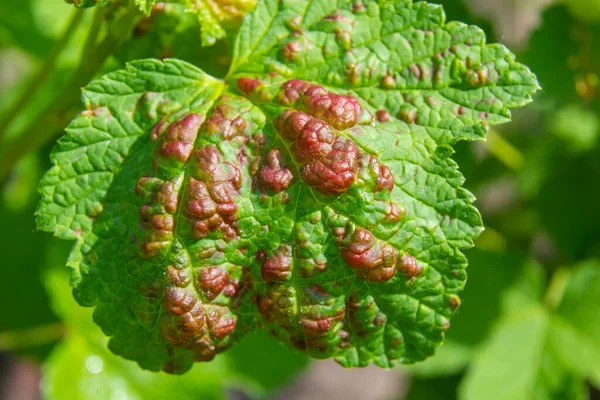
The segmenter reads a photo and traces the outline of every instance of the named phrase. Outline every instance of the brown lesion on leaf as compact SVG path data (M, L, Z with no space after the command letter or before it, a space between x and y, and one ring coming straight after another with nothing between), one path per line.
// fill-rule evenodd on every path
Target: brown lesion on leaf
M92 117L98 117L109 118L113 117L112 113L111 112L107 107L101 106L94 106L90 104L89 104L86 109L80 113L81 116Z
M370 183L369 189L375 192L386 191L391 192L394 187L394 178L392 172L386 165L382 164L376 156L365 154L363 154L359 163L361 180L365 183Z
M222 339L230 335L235 331L237 320L228 308L221 306L207 306L207 318L208 326L211 336L216 339Z
M354 270L357 276L362 279L375 282L385 282L391 279L395 273L399 255L399 251L388 244L379 239L375 238L371 232L362 228L353 229L349 226L345 228L335 228L333 233L341 251L342 256L347 265Z
M389 89L387 90L394 89L396 86L396 81L394 77L392 75L388 74L388 75L383 76L381 82L381 86L385 89Z
M423 272L423 268L413 256L407 254L403 254L400 258L398 266L398 270L406 275L410 280L418 276Z
M344 130L350 128L358 123L363 112L363 110L357 99L352 96L335 94L325 89L321 86L312 84L308 82L296 79L292 79L283 84L280 91L277 96L278 102L285 106L292 106L313 116L325 122L329 125L338 130Z
M407 123L408 124L413 124L417 121L418 114L417 110L413 108L402 108L398 113L397 118Z
M193 152L191 170L187 188L185 210L186 215L192 219L192 233L195 238L205 237L211 232L221 232L225 238L231 239L236 236L237 205L235 200L239 195L239 191L241 187L241 174L237 166L225 161L217 147L213 145L209 145Z
M346 300L347 308L347 316L344 322L347 329L354 335L362 339L366 338L383 329L388 317L380 311L373 296L355 291L349 294Z
M389 121L390 117L390 112L384 109L378 109L376 113L377 121L381 123L385 123Z
M216 266L201 267L198 276L198 285L201 289L208 300L213 300L219 295L228 284L230 280L229 273L221 267Z
M181 186L181 178L177 177L167 181L163 181L157 178L149 177L142 177L136 182L135 191L137 195L147 202L140 207L140 221L142 229L142 237L140 244L142 254L147 257L153 257L159 255L164 255L170 246L173 240L174 223L174 214L177 210L178 198L178 193Z
M287 110L275 120L275 125L278 131L283 137L292 142L291 150L296 160L304 164L301 169L301 176L307 184L314 187L322 193L331 195L343 193L354 183L358 169L359 150L355 143L338 135L332 128L323 121L302 112Z
M292 247L289 245L282 244L274 251L272 255L265 260L261 268L261 275L265 282L286 281L292 279L293 260L292 251Z
M328 218L331 230L345 263L353 270L358 277L364 280L374 282L387 282L398 272L404 275L410 283L423 272L423 267L414 257L396 248L391 244L377 237L368 229L357 226L346 217L330 210ZM388 204L388 209L383 219L395 223L400 222L404 215L404 211L391 200Z
M248 125L246 120L243 115L243 110L241 111L225 102L228 98L223 98L221 102L216 105L213 109L210 116L206 122L202 132L203 135L213 135L222 137L225 140L231 140L236 137L245 135L247 131Z
M262 82L257 79L245 77L242 77L237 80L237 86L240 91L246 95L250 95L251 94L261 87L262 87Z
M194 352L197 361L210 361L214 356L230 347L236 334L243 333L244 329L237 329L238 316L233 312L233 302L231 298L245 291L239 280L230 278L230 274L220 267L201 267L197 277L193 279L192 264L190 258L180 242L176 241L173 251L169 258L170 263L165 272L165 284L162 299L162 312L158 322L158 327L166 342L173 346L185 348ZM228 291L227 286L236 286L229 290L231 295L214 301L220 293ZM242 272L241 276L246 277Z
M269 151L266 156L262 165L258 171L258 182L265 188L276 193L282 192L292 184L294 177L291 171L287 166L282 153L277 147Z
M322 357L331 354L331 349L338 345L341 340L339 333L342 327L342 322L345 316L345 305L342 298L334 296L321 286L317 285L307 286L297 291L291 284L272 283L267 286L266 293L259 295L257 299L258 307L264 318L272 326L277 328L271 331L276 337L289 343L295 348L309 352L312 356Z
M404 218L406 211L395 203L396 202L390 201L388 205L388 208L384 217L384 221L394 222L398 222L402 220Z
M182 288L188 286L191 282L191 272L187 269L180 269L173 265L167 266L166 274L167 280L172 284L178 287Z
M448 298L448 305L454 310L458 309L459 305L460 307L461 302L460 298L456 295L450 295Z
M285 62L290 63L299 60L299 56L301 55L303 50L308 44L302 42L302 37L293 38L293 37L282 47L281 52L282 56Z
M199 130L205 120L205 116L194 113L190 113L179 120L174 122L167 126L164 120L159 121L152 130L151 134L151 138L158 141L155 156L155 163L159 165L166 160L173 160L182 164L187 161L192 151Z

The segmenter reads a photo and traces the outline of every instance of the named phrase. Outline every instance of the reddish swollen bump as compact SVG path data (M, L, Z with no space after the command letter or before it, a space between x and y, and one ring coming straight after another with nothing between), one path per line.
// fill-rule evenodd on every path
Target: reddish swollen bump
M261 184L268 189L278 193L288 188L293 181L293 175L289 168L286 167L280 149L271 149L265 159L264 163L260 168L258 175L258 179Z
M208 300L212 300L218 296L222 292L229 281L229 274L221 268L216 266L209 267L205 267L201 268L198 277L198 284L205 294Z
M274 254L266 259L261 268L261 275L266 282L283 281L291 279L292 275L292 267L293 263L292 252L292 247L288 245L282 245L274 251Z
M262 85L262 84L259 80L251 78L246 77L242 77L237 80L237 85L239 90L246 95L249 95Z
M295 106L300 109L317 118L322 120L336 129L341 130L347 129L357 124L362 114L363 110L356 98L352 96L335 94L318 85L313 85L308 82L296 79L292 79L284 83L277 98L282 105Z

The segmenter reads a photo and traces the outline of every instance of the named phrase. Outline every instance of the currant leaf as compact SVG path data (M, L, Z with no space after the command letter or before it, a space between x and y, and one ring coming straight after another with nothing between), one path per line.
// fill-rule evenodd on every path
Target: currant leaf
M538 87L534 76L503 46L486 44L480 29L446 21L441 8L421 2L392 1L265 0L246 18L236 39L231 70L223 82L180 60L140 60L91 84L84 91L85 110L71 124L52 155L54 166L42 180L37 226L60 237L78 241L69 259L74 271L74 295L81 305L96 307L94 317L110 339L110 349L148 369L182 373L196 361L210 360L258 325L286 344L317 358L333 357L346 368L374 363L382 367L424 360L441 344L460 301L458 295L465 284L467 261L462 252L482 230L480 217L451 156L453 142L483 138L489 125L509 121L509 109L525 105Z

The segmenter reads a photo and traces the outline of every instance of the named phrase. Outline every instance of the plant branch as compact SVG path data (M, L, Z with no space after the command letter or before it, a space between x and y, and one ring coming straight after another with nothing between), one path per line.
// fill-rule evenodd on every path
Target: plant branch
M24 155L44 145L53 139L57 133L61 131L75 115L75 109L79 103L80 89L90 81L102 66L107 58L115 52L128 37L142 14L135 7L127 10L108 27L107 34L99 44L94 39L91 51L83 51L79 69L74 72L67 84L56 95L44 110L19 134L11 141L6 143L0 150L0 182L4 180L14 164ZM93 37L98 35L91 28L88 37L91 43ZM90 59L83 59L87 55Z
M104 20L105 13L104 11L104 7L96 7L93 20L89 30L80 56L79 71L93 69L94 65L93 61L94 57L94 51L97 45L98 39ZM108 36L110 36L109 32Z
M491 154L508 167L514 170L520 170L524 163L524 158L521 152L494 130L490 130L487 135L486 147Z
M81 9L75 9L61 36L55 44L39 72L34 76L29 79L21 96L18 100L14 102L12 106L7 109L3 117L0 121L0 142L5 135L9 126L38 91L46 80L49 74L54 67L58 58L63 51L77 29L84 15L85 10Z
M32 328L13 331L0 332L0 352L12 351L25 348L29 348L54 343L62 339L65 334L65 326L61 323L54 323L52 324Z

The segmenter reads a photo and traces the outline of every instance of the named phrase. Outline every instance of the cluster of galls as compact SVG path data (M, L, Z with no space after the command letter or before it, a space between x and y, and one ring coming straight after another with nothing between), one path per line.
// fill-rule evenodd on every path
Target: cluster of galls
M192 219L192 233L195 239L205 237L209 232L218 231L223 233L225 238L233 238L236 233L236 221L237 205L235 201L241 187L241 174L237 166L223 160L221 153L215 145L209 145L193 152L185 209L186 215Z
M276 129L281 135L292 143L291 149L295 159L302 164L301 173L304 182L324 194L331 195L341 194L354 184L361 169L368 168L376 173L375 179L377 184L374 190L381 190L385 188L391 191L393 187L393 177L389 168L379 162L376 157L362 153L353 141L342 136L338 131L348 129L358 124L363 112L362 107L354 97L331 93L319 85L313 85L301 80L290 80L283 84L276 98L281 105L294 107L296 109L288 109L278 116L274 122Z
M358 277L367 281L380 282L385 282L391 279L398 270L403 273L410 279L417 277L422 271L422 267L417 263L415 258L407 254L399 256L399 251L385 242L379 239L374 237L372 233L362 228L356 228L349 225L345 227L334 228L333 232L335 236L336 241L340 247L342 256L349 267L353 269Z
M182 179L175 179L167 181L152 177L143 177L138 180L135 189L136 194L149 202L140 207L140 219L143 230L143 236L140 242L141 250L142 254L147 257L151 257L162 254L166 251L173 241L174 219L174 215L177 209L177 198Z
M263 163L258 172L257 178L263 187L273 192L278 193L286 189L292 184L294 177L289 168L285 166L285 161L280 150L276 148L269 150L263 162Z
M343 301L343 296L333 296L322 287L317 285L308 286L300 289L291 284L293 264L292 245L281 245L269 254L260 252L257 257L262 261L261 273L263 280L268 284L264 286L265 292L258 295L257 302L259 310L264 317L273 327L272 332L275 336L287 341L297 348L303 350L307 350L315 357L331 354L330 348L335 342L335 337L341 328L341 322L344 317L345 307Z
M192 113L169 125L162 121L155 126L151 134L151 139L157 141L153 159L154 166L160 171L162 176L169 177L165 180L154 177L142 177L136 182L135 193L146 202L140 208L140 219L144 233L141 242L141 251L144 256L151 257L164 253L172 243L175 224L174 218L178 205L178 193L182 186L183 180L180 169L189 158L199 129L204 120L204 116Z
M189 158L193 148L198 132L204 120L204 116L194 113L190 113L179 120L169 125L164 121L159 122L154 128L151 133L151 138L158 141L154 159L155 164L159 167L166 167L170 164L176 167L182 166Z
M327 357L333 353L333 348L340 342L345 311L344 296L334 296L321 286L317 285L308 286L298 289L290 285L276 283L268 286L265 294L258 295L258 306L259 310L271 327L272 334L288 342L297 349L306 351L314 357Z
M236 329L237 317L232 311L236 300L242 292L239 281L231 279L229 274L223 267L215 266L201 268L195 283L193 277L189 257L183 248L176 243L176 250L166 271L167 283L162 302L163 313L159 322L159 328L164 338L172 345L189 349L194 352L198 361L207 361L234 344L232 335ZM219 301L215 301L222 293L224 298Z
M228 110L217 108L206 122L204 116L192 113L170 124L163 120L156 125L151 133L151 139L156 142L153 163L157 177L143 177L138 180L135 191L145 202L140 209L143 236L141 242L142 253L147 257L160 257L158 262L166 261L165 281L141 288L142 293L149 297L157 297L154 286L159 285L163 311L159 319L158 328L169 345L188 349L194 352L198 361L210 360L218 353L223 351L233 343L238 317L233 310L241 305L242 297L251 281L249 272L242 273L243 279L239 275L240 267L206 266L199 268L198 274L194 275L190 258L181 243L174 239L175 215L180 207L190 222L191 230L182 229L181 233L185 236L187 231L195 238L203 238L211 232L220 232L226 239L235 236L237 207L235 200L241 187L241 174L236 165L226 161L217 146L210 144L194 150L199 130L203 126L203 134L209 135L218 133L228 140L238 136L245 128L245 121L241 119L228 119L225 115ZM184 169L188 165L188 176L186 181ZM178 368L167 364L167 368ZM180 200L179 193L183 191L183 195ZM236 278L230 274L235 271Z
M332 126L334 129L343 130L353 127L358 123L363 111L357 99L351 96L341 95L330 92L319 85L315 85L305 81L295 79L285 82L277 96L277 100L281 105L294 108L301 111L304 111L312 116L321 120Z

